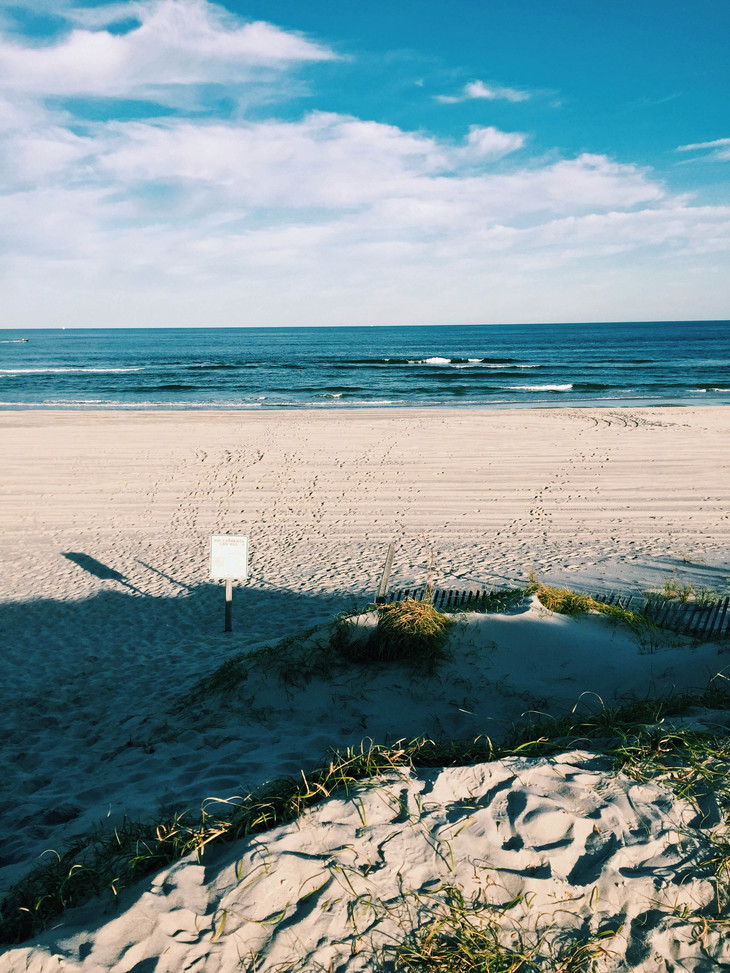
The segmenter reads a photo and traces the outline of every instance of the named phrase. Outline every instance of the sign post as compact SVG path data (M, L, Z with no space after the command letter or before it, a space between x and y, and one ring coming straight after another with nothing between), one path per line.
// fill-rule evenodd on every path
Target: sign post
M248 576L248 536L242 535L211 535L210 552L210 576L213 581L225 581L225 632L232 632L232 586L234 580L245 580Z
M225 619L224 632L232 632L232 579L226 579L225 586Z

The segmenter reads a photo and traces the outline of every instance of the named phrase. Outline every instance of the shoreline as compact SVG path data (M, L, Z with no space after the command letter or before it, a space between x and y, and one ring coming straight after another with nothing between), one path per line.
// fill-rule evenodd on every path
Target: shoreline
M359 403L325 402L306 405L284 403L269 405L263 403L239 405L172 405L168 403L125 406L117 402L108 406L24 404L0 403L0 415L11 414L37 413L54 415L75 414L93 415L98 414L194 414L253 415L261 413L347 414L367 411L376 412L459 412L550 411L591 409L600 411L607 410L700 409L730 409L730 401L705 404L698 399L686 399L682 401L652 401L638 399L582 399L557 402L535 401L518 402L508 401L491 403L482 401L424 403L415 401L412 405L403 402Z

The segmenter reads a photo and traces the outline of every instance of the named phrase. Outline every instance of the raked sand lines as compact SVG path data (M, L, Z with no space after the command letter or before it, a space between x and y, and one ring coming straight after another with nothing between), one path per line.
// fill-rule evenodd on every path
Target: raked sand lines
M204 581L207 537L212 532L246 532L251 536L252 566L268 582L293 586L369 586L391 539L399 546L396 568L404 581L424 570L432 549L438 573L512 574L587 566L614 558L638 560L660 556L697 564L721 558L729 543L728 410L667 408L641 411L547 410L382 410L262 413L3 413L0 423L5 465L0 484L3 557L26 570L9 581L11 594L30 597L32 574L51 587L59 551L79 549L102 560L127 556L129 572L138 556L162 571L174 558L176 579L185 584Z

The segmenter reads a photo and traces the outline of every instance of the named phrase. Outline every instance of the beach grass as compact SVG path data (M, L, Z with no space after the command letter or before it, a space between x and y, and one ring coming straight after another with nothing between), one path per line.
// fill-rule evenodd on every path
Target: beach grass
M402 942L384 949L385 966L399 973L524 973L590 973L599 958L611 956L609 942L620 929L620 924L594 933L558 928L545 919L534 928L528 928L524 922L510 916L510 910L523 903L521 896L505 905L496 906L483 898L481 890L468 899L459 887L450 886L444 890L443 899L432 905L430 919L406 933Z
M235 693L254 671L266 671L277 677L286 685L302 685L318 676L328 676L337 660L336 653L331 645L331 639L319 637L318 629L314 627L297 634L283 638L274 644L239 652L229 657L214 670L200 679L180 701L180 708L184 709L200 700L213 696L228 697Z
M311 628L297 635L285 637L274 644L234 654L198 682L180 702L180 710L214 695L225 699L233 695L249 678L253 672L266 672L277 678L286 686L303 686L317 678L327 678L335 672L351 670L353 665L399 664L431 672L444 657L448 633L453 621L428 603L407 599L392 604L371 607L376 619L375 625L369 627L358 625L358 615L344 614L335 618L327 631Z
M343 638L339 644L345 656L361 664L366 663L397 662L432 672L440 660L444 658L449 629L453 623L450 618L435 608L428 600L420 601L410 598L378 606L376 627L367 639L353 639ZM346 627L341 634L347 635Z
M531 574L527 592L536 595L540 603L546 610L559 614L574 617L593 612L599 613L616 624L624 626L630 629L642 650L650 652L654 651L657 638L658 628L654 621L644 614L616 605L605 604L586 594L543 584Z
M701 605L716 600L728 593L726 588L724 592L707 586L697 586L690 582L683 582L676 578L667 579L660 591L649 591L649 597L661 601L677 601L683 604L694 602Z
M342 614L333 620L328 633L312 628L269 645L235 654L198 682L179 704L184 707L213 695L225 698L234 694L254 671L265 671L277 677L285 686L303 686L317 678L326 678L336 671L345 671L353 665L401 664L433 672L446 653L448 634L454 618L469 612L490 613L508 613L520 607L528 596L534 594L546 610L573 617L594 612L630 629L642 650L653 652L658 635L659 627L646 615L615 605L604 604L583 593L544 584L531 575L525 587L494 590L469 608L459 608L448 614L437 610L428 600L419 601L409 598L383 605L367 605L363 613L374 613L377 620L374 629L360 625L358 612Z

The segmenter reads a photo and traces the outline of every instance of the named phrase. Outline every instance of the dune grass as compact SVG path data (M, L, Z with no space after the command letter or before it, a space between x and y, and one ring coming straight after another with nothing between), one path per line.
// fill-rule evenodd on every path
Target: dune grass
M503 613L517 609L530 594L536 594L541 604L549 611L574 617L585 613L596 612L632 631L642 649L652 651L659 628L647 616L615 605L606 605L582 593L546 585L531 575L526 587L492 591L477 603L447 614L436 609L428 600L418 601L410 598L389 604L367 606L363 611L377 613L377 625L374 632L364 632L355 624L356 614L345 614L335 619L327 633L312 628L297 635L284 638L275 644L231 656L193 688L180 705L187 706L212 695L231 696L255 671L266 670L288 686L303 686L315 678L326 678L334 672L346 670L353 664L370 665L394 663L433 671L445 654L449 629L454 618L466 612Z
M227 698L237 691L254 671L267 671L287 685L303 685L318 676L323 677L329 674L337 663L337 653L330 638L320 636L317 628L313 627L297 635L285 637L274 644L240 652L228 658L209 674L201 679L181 701L180 708L185 708L212 695Z
M641 649L648 652L654 652L658 630L656 625L648 616L617 605L608 605L595 600L589 595L566 589L546 585L538 581L531 575L527 591L536 595L543 607L549 611L573 617L592 612L599 613L616 624L629 628L635 637Z
M665 581L661 591L654 591L649 593L649 597L664 601L678 601L682 604L686 604L691 601L701 605L725 596L727 588L724 592L716 589L703 586L697 586L690 582L683 582L674 577Z
M418 601L411 598L377 606L377 621L374 629L367 638L351 638L352 630L345 625L339 632L338 649L345 657L361 664L374 663L400 663L426 671L433 671L440 660L444 658L449 629L453 623L450 618L438 610L428 601Z
M298 635L284 638L275 644L237 653L227 659L195 685L179 704L181 709L211 696L230 697L247 681L253 672L267 671L287 686L302 686L317 678L327 678L334 672L351 670L353 663L363 666L394 663L432 672L445 653L448 631L452 623L448 616L438 611L429 603L408 599L370 608L377 616L377 623L371 632L356 625L357 616L346 614L335 618L328 631L312 628Z
M568 589L549 586L532 579L527 592L535 594L542 605L549 611L570 616L577 616L591 612L598 612L618 622L624 623L633 628L644 626L654 627L653 622L645 616L619 606L605 604L594 599L589 595Z

